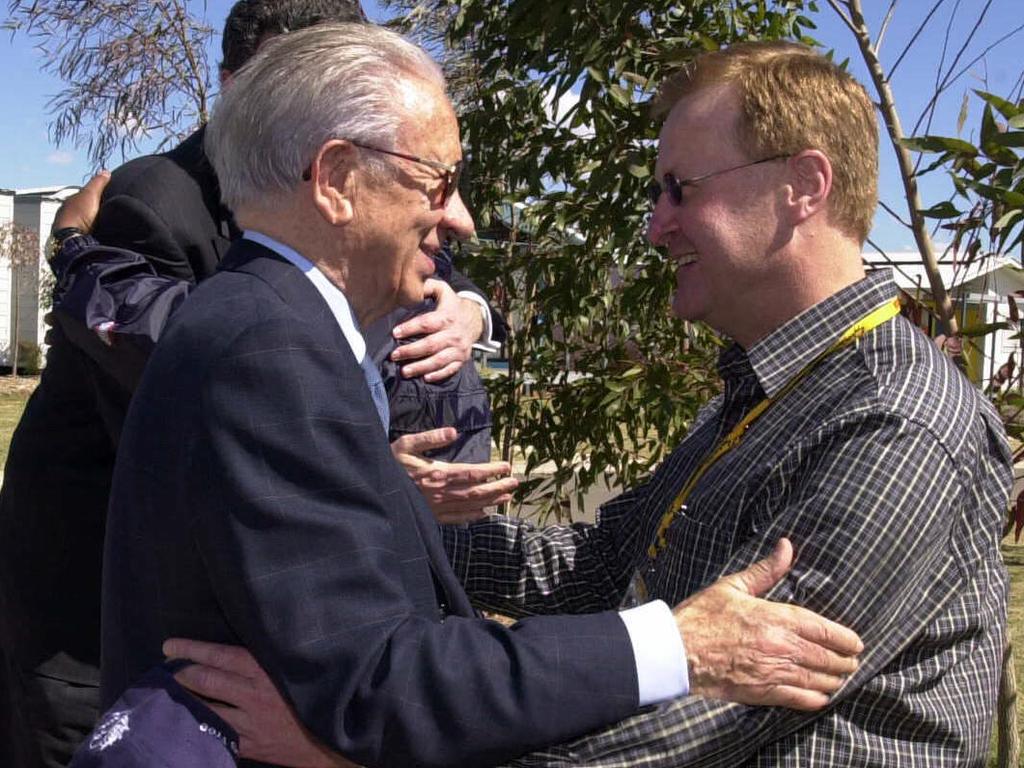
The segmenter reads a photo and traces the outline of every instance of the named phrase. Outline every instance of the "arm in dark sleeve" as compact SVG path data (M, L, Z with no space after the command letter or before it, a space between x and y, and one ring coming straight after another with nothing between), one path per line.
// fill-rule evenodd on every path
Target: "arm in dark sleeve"
M158 275L148 261L140 254L117 248L107 247L83 240L58 255L52 263L57 279L52 317L72 343L83 351L128 392L134 391L146 362L168 319L187 297L193 286L189 281Z
M638 555L646 549L637 539L643 536L642 515L637 513L650 488L645 484L627 492L604 504L598 513L598 524L578 523L570 525L537 526L523 519L495 515L465 526L441 526L445 548L456 574L476 607L513 616L530 614L581 613L617 608L636 569Z
M776 511L772 522L738 550L722 573L743 568L765 555L782 535L790 537L798 554L794 569L768 595L771 599L799 604L854 629L865 642L858 669L825 710L817 712L747 706L688 696L567 746L533 755L522 765L573 765L604 766L638 764L658 768L685 766L733 766L743 764L761 749L850 703L855 713L851 726L863 728L872 702L855 703L862 687L896 660L942 613L969 574L964 567L1005 507L996 489L1011 482L1008 459L991 433L979 443L981 473L965 472L926 428L895 415L875 415L855 424L846 423L816 433L787 454L761 494ZM877 719L873 727L885 729L885 722Z
M105 196L93 226L93 237L105 247L82 250L76 247L73 259L56 258L53 264L57 279L53 316L71 342L82 350L105 372L129 392L134 391L149 355L167 320L187 296L195 281L193 270L184 250L164 219L144 201L131 195L115 194Z
M503 344L507 337L507 324L503 317L490 301L489 297L471 280L458 270L452 268L448 281L456 293L463 291L470 291L482 297L486 302L492 318L492 329L491 340L498 344Z
M172 229L162 216L143 200L135 196L124 194L105 195L93 226L92 235L103 245L132 251L141 254L152 267L155 274L165 277L196 283L196 278L191 263L178 235Z
M196 540L225 617L296 710L301 720L318 736L355 762L384 766L487 766L611 722L633 712L637 704L636 674L630 642L621 619L613 611L576 617L535 617L508 628L494 622L451 616L441 621L413 596L431 584L430 566L423 556L422 536L437 532L410 481L392 460L359 368L337 364L338 353L294 321L279 318L254 325L229 344L230 355L216 362L202 387L200 432L196 437L195 477L185 503L195 511Z

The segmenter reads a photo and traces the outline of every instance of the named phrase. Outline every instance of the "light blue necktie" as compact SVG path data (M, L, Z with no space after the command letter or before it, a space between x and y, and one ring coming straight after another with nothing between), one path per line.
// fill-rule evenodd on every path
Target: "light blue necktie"
M365 354L361 366L373 400L385 432L388 433L390 418L388 400L384 384L370 354Z

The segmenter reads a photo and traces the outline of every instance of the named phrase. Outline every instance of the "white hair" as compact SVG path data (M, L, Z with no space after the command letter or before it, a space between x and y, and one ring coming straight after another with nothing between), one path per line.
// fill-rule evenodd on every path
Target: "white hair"
M250 201L288 191L296 185L322 145L331 138L341 138L393 150L397 129L405 117L401 95L402 82L427 81L446 91L440 67L423 50L391 31L370 24L335 23L322 24L271 38L248 63L237 72L215 106L204 138L204 147L218 177L222 201L233 210Z

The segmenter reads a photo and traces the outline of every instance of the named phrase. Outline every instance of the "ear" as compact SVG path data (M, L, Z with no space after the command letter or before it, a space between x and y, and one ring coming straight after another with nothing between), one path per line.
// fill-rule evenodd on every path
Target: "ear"
M336 226L344 226L353 218L353 203L355 156L355 149L350 142L333 138L322 146L310 165L308 182L311 186L311 193L314 207L329 224Z
M789 193L786 202L791 218L791 223L797 225L823 212L827 207L832 184L832 173L831 162L825 154L819 150L807 149L791 157L788 162L790 177Z
M233 78L233 72L222 67L219 71L219 78L220 86L222 91L230 86Z

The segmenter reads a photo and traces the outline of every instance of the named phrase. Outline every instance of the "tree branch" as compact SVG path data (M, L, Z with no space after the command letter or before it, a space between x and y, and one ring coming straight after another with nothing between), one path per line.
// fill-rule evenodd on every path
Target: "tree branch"
M912 229L912 224L903 219L897 212L883 201L880 198L877 203L898 222L909 229Z
M938 0L929 12L924 18L890 69L886 80L891 82L897 68L908 53L932 17L946 0Z
M912 231L920 253L938 311L942 331L949 337L958 334L958 328L951 301L940 276L931 239L921 214L922 204L909 152L900 142L904 137L893 94L876 53L871 45L868 29L862 12L860 0L849 0L851 22L855 29L855 36L879 98L879 107L896 155L908 204Z
M888 28L894 16L895 8L898 0L891 0L889 7L884 18L877 37L873 47L876 53L880 53L881 45Z
M850 18L842 8L838 4L837 0L826 0L835 11L838 16L846 25L855 36L857 35L857 30Z

